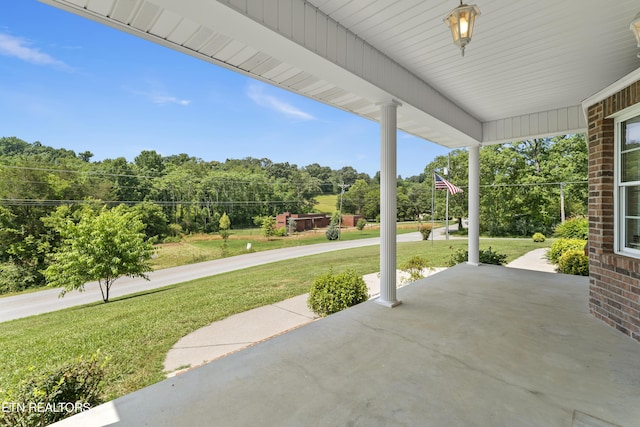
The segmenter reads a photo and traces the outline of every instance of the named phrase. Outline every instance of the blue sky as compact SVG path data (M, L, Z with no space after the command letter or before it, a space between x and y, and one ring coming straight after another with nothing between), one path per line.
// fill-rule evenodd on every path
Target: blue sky
M95 154L94 160L122 157L132 160L141 150L155 150L164 155L184 153L207 160L223 161L228 158L266 157L275 162L287 162L301 166L316 163L336 169L349 165L372 176L379 170L379 127L376 123L266 84L33 0L2 1L0 8L0 136L15 136L29 142L39 141L46 145L82 152L88 150ZM447 148L398 132L398 174L406 177L419 174L434 157L448 153Z

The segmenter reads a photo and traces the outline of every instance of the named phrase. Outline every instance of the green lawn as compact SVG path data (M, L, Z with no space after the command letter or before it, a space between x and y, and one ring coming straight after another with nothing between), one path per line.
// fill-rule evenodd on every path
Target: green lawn
M231 315L308 292L314 278L332 268L338 272L351 267L361 274L379 271L379 246L371 246L294 259L197 280L115 299L106 304L100 302L8 322L0 323L0 389L12 388L20 379L29 377L30 369L37 372L53 369L81 355L87 356L98 351L111 359L107 367L106 389L107 398L114 398L164 379L162 365L167 352L180 338L199 328ZM466 248L466 240L401 243L398 247L398 265L414 255L422 255L428 258L433 266L445 266L453 248ZM491 247L498 252L506 253L511 260L533 249L549 246L545 243L534 243L529 239L482 239L481 248Z
M285 237L273 237L268 240L261 235L259 229L247 229L243 230L233 230L224 250L222 240L219 236L205 235L188 238L178 243L162 244L157 246L157 257L152 260L152 265L155 270L217 259L247 253L247 243L251 243L251 251L255 252L267 250L329 242L325 236L326 229L320 229L299 234L295 234ZM380 236L379 224L369 224L362 232L355 229L343 229L340 240L354 240L378 237ZM397 229L398 235L417 231L418 223L399 223Z
M336 207L340 195L321 195L315 197L318 203L314 207L314 211L317 212L332 213L338 210Z

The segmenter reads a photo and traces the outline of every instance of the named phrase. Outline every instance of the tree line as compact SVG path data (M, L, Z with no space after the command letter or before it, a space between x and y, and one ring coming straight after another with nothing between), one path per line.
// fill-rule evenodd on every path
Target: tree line
M95 212L105 205L111 207L124 205L144 223L146 237L161 241L169 236L178 236L184 233L213 233L219 231L220 220L226 213L234 227L252 226L255 217L270 217L285 211L308 214L316 203L315 196L322 194L334 194L341 183L352 183L361 178L369 180L369 176L348 166L337 170L316 163L303 167L287 163L277 163L265 158L228 159L224 162L209 161L183 154L164 156L152 150L143 151L131 162L123 157L93 162L90 150L77 154L72 150L53 148L38 142L30 143L15 137L1 137L0 142L0 289L15 289L17 277L22 284L18 289L44 284L43 272L48 265L52 255L60 245L61 239L52 224L60 222L60 216L78 221L87 204Z
M372 177L347 166L337 170L316 163L301 167L294 164L273 162L266 158L228 159L224 162L207 161L184 154L164 156L152 150L143 151L131 162L123 157L92 162L93 153L52 148L37 142L29 143L14 137L1 137L0 142L0 289L15 288L16 277L22 283L20 288L44 284L43 273L62 239L51 225L63 217L79 219L88 204L96 211L105 206L123 205L137 216L144 225L144 233L157 241L184 233L219 233L220 218L226 213L234 227L251 226L255 217L270 217L282 212L308 213L313 210L318 194L341 194L342 213L360 214L372 222L380 217L380 173ZM560 194L562 190L566 217L587 213L587 153L584 135L578 134L481 148L481 231L494 236L515 235L529 236L535 232L549 233L560 220ZM426 166L422 174L404 179L398 176L398 220L430 219L432 214L439 220L445 217L445 192L433 190L433 172L438 173L465 190L468 184L468 152L462 149L437 157ZM462 218L467 216L467 195L463 193L450 196L449 217ZM444 176L445 166L450 173Z
M587 214L588 200L588 155L586 142L583 133L549 138L536 139L483 147L480 151L480 231L491 236L530 236L537 231L549 235L556 224L560 223L563 209L566 218ZM446 191L434 190L434 172L466 191L449 197L449 216L460 220L468 215L468 200L466 192L468 185L468 152L465 148L451 151L448 156L438 156L426 166L423 174L405 179L398 179L398 220L430 219L432 211L436 219L445 219L446 205ZM378 175L370 181L359 179L343 194L343 212L363 215L368 218L379 216L380 190Z

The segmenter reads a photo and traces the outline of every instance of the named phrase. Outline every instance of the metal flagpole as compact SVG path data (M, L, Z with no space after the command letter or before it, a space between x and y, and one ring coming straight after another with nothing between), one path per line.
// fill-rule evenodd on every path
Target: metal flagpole
M446 240L449 240L449 190L447 189L445 189L446 195Z
M431 233L432 247L434 244L434 221L435 201L435 172L433 176L432 191L432 210L431 208L432 216L432 224Z
M450 191L447 187L446 192L446 240L449 240L449 195ZM450 154L448 154L448 158L447 167L444 172L446 176L447 181L449 181L450 158Z

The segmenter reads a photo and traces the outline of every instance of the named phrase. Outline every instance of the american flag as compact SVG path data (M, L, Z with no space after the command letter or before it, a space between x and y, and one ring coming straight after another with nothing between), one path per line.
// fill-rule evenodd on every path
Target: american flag
M452 184L448 181L443 178L436 173L434 173L435 181L435 187L436 189L440 189L447 190L452 194L462 193L463 191L462 189Z

